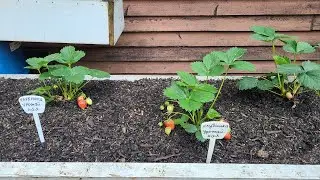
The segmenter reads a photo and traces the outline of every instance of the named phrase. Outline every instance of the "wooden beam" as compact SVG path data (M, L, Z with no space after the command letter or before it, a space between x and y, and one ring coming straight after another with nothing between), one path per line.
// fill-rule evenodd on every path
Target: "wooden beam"
M310 27L312 22L312 16L230 16L222 17L217 17L127 17L125 20L125 32L146 32L169 31L250 31L250 27L253 25L258 25L271 26L280 31L310 31Z
M108 72L112 74L174 74L178 71L184 71L191 72L190 66L190 62L97 62L81 61L77 64L86 66L92 68L103 70ZM267 73L273 71L275 66L271 61L253 61L257 68L256 72L252 73ZM236 74L249 73L244 71L237 71L233 70L230 73Z
M251 33L247 32L176 32L161 32L157 33L153 32L149 32L147 33L124 33L120 38L116 46L128 47L129 46L151 47L160 46L187 46L191 47L212 46L269 46L269 43L261 42L250 38ZM308 41L309 43L314 44L320 41L320 31L307 32L309 33L301 32L289 32L285 34L291 35L298 36L300 40L304 41Z
M314 18L312 22L312 28L311 26L312 30L316 31L317 29L319 32L320 28L320 15L318 16L314 16Z
M221 47L116 47L98 47L94 48L90 47L77 47L86 52L86 56L81 61L116 61L147 62L156 61L161 62L184 61L191 62L189 61L200 60L206 54L212 51L219 51L226 50L230 47L219 48ZM271 47L244 47L247 51L247 52L243 59L248 60L272 60L271 51ZM25 54L29 57L40 57L45 56L51 53L59 52L59 50L64 46L50 47L35 47L24 47ZM298 58L301 60L319 60L320 55L320 51L316 51L315 53L302 55ZM281 54L288 55L281 48L277 48L277 52Z
M252 1L244 0L234 0L230 1L220 0L177 0L173 1L163 0L151 1L153 0L125 0L124 4L124 8L127 16L214 16L237 15L297 15L320 14L320 1L316 0L267 0L256 0Z

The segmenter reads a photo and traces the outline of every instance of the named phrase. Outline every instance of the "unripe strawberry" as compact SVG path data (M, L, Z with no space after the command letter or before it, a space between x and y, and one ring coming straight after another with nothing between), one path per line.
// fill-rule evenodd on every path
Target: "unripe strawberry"
M167 111L168 113L172 113L174 109L174 106L171 104L167 106Z
M88 97L86 100L86 101L88 105L92 105L92 102L91 98Z
M287 99L291 100L293 97L292 93L288 91L286 94Z
M168 106L170 103L167 101L165 101L165 105Z
M160 110L164 110L165 108L162 104L160 107Z
M168 135L170 135L171 131L171 128L170 127L166 127L165 129L165 133Z
M158 125L158 126L162 127L163 126L163 122L159 122Z

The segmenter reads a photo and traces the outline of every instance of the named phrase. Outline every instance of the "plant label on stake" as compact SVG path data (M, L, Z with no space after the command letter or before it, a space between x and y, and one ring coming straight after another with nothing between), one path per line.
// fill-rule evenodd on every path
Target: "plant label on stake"
M43 97L39 96L31 95L26 95L28 96L23 96L19 98L19 102L24 111L28 114L33 114L33 116L36 126L39 137L41 143L43 143L45 142L43 133L39 117L38 113L43 113L45 109L45 100Z
M201 124L201 133L204 139L210 139L209 144L209 146L207 156L206 163L210 163L213 153L216 139L223 139L226 134L227 134L229 127L229 123L224 122L220 121L208 121L210 122L205 122Z

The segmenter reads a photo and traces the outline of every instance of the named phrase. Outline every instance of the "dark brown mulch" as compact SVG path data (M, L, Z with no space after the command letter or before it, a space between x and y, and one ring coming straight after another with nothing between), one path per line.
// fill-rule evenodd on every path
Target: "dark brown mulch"
M85 111L78 109L75 102L61 102L48 105L44 114L40 116L45 134L46 146L40 145L35 126L31 117L23 112L18 103L18 97L25 94L29 90L36 86L37 81L25 80L10 80L0 79L0 99L2 103L0 110L0 161L68 161L115 162L188 162L200 163L205 161L208 143L198 143L194 137L177 128L171 136L166 136L163 131L157 124L163 118L158 106L165 101L161 91L170 84L170 80L142 80L134 82L118 81L102 81L89 83L84 91L93 98L94 105ZM296 108L292 109L292 103L271 94L253 91L238 92L235 82L228 81L224 87L222 96L217 105L217 110L221 112L231 124L233 137L231 141L217 140L212 162L219 163L268 163L303 164L320 164L320 111L319 98L312 94L304 94ZM268 157L264 158L259 157L257 152L262 149Z

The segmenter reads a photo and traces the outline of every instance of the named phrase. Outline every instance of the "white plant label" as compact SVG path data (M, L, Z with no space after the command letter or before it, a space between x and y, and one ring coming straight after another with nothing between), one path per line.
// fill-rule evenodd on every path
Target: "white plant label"
M208 121L210 122L205 122L201 124L201 133L204 139L210 139L209 144L209 146L207 156L206 163L210 163L213 153L216 139L223 139L226 134L227 134L229 127L229 123L220 121Z
M43 113L45 109L45 100L43 97L39 96L31 95L26 95L28 96L23 96L19 98L19 102L24 111L28 114L33 114L33 116L36 126L39 137L41 143L43 143L45 142L43 132L40 121L38 113Z

